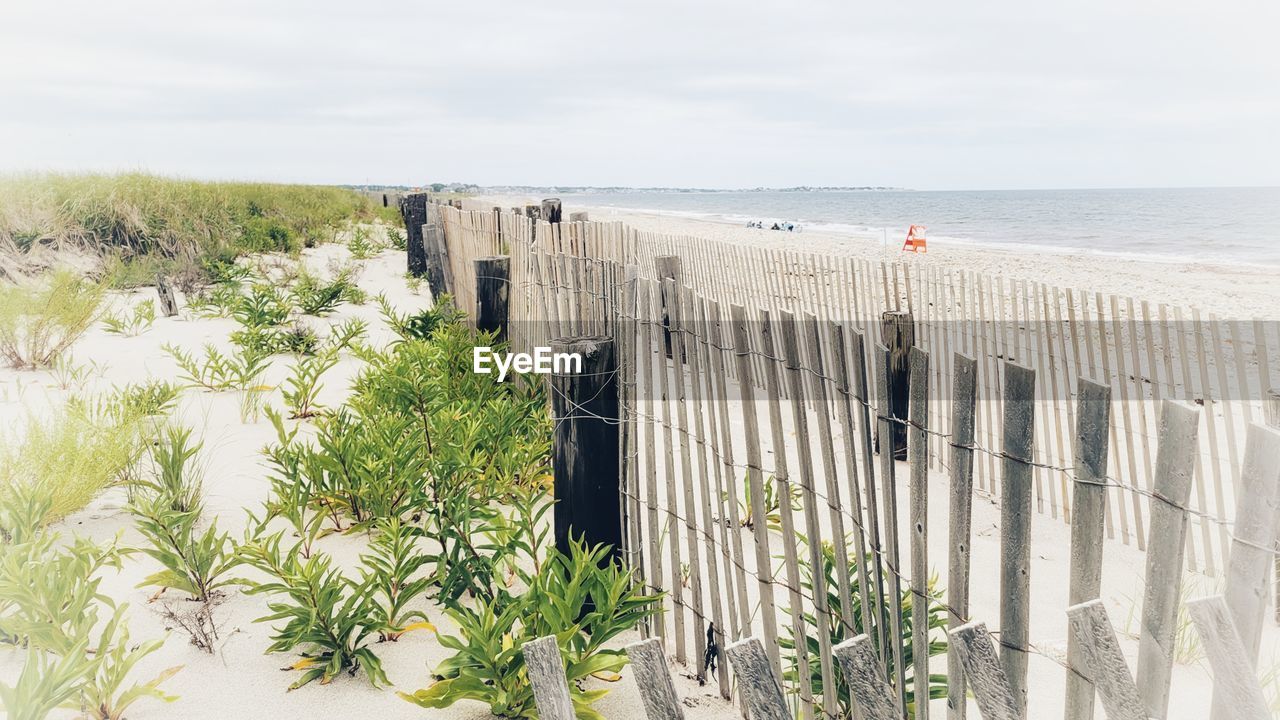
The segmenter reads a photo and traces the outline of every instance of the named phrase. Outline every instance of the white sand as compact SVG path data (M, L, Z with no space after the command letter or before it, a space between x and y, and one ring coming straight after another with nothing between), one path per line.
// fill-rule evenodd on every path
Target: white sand
M429 632L411 632L398 642L375 645L393 688L373 689L362 673L354 678L342 676L326 687L314 682L290 693L285 690L299 674L280 670L297 659L291 654L266 655L271 625L252 621L267 614L268 597L233 591L216 612L223 624L219 651L210 656L189 644L182 630L169 631L149 600L156 588L136 588L138 582L160 568L152 559L137 553L126 560L122 572L108 572L101 589L118 603L126 603L133 642L169 636L163 648L143 661L133 677L144 682L174 664L185 668L162 686L181 699L170 705L146 699L131 707L128 718L280 718L284 717L489 718L485 705L467 701L444 710L426 710L398 698L395 691L413 692L430 684L429 670L450 654ZM242 424L237 392L212 393L191 389L184 392L173 418L195 428L204 443L206 507L221 528L238 540L245 527L246 509L259 514L269 492L268 471L260 450L276 438L268 419ZM150 331L135 337L118 337L96 326L77 343L72 354L79 363L98 362L104 371L87 386L91 392L149 378L178 379L178 367L161 347L168 342L195 352L207 341L227 349L229 333L239 326L231 319L178 318L158 318ZM139 546L145 542L125 508L123 490L114 488L52 528L56 532L108 540L120 532L124 546ZM49 372L17 372L0 369L0 423L9 424L66 399ZM428 305L427 291L412 293L403 277L406 264L404 252L388 251L364 263L360 285L372 296L382 291L402 313ZM643 717L639 697L629 671L614 685L597 707L609 718ZM349 382L363 363L345 354L339 364L322 378L321 404L335 406L347 395ZM699 706L699 717L730 718L737 712L690 679L680 678L680 694ZM319 322L330 324L361 317L371 324L370 340L380 344L393 337L380 321L375 302L359 306L346 305ZM341 564L354 564L365 547L366 537L334 535L321 539L317 547ZM0 649L0 681L13 684L25 654ZM344 246L330 245L304 253L308 264L322 271L330 258L348 256ZM275 360L266 380L277 387L288 374L293 360L282 355ZM444 634L455 628L430 600L420 599L419 604ZM148 289L119 298L123 304L155 297ZM284 403L278 387L266 401L279 410ZM637 639L627 635L618 645Z
M672 235L693 235L727 242L867 258L903 259L960 271L971 271L1022 280L1034 280L1058 286L1131 297L1172 306L1195 307L1225 319L1280 319L1280 291L1276 287L1278 268L1253 265L1232 266L1208 263L1152 261L1122 256L1047 250L1032 252L990 245L929 241L927 254L901 253L903 238L889 237L887 249L879 236L843 234L806 228L798 233L747 228L738 224L665 213L576 205L572 196L563 197L565 218L570 211L587 210L592 220L622 221L641 230ZM468 207L521 207L541 201L528 196L494 196L468 200Z

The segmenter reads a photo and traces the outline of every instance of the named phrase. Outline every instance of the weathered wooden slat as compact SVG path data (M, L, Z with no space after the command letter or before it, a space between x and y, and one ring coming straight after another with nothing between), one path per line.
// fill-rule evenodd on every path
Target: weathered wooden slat
M1100 591L1107 487L1107 446L1110 409L1110 387L1082 379L1079 384L1079 393L1074 465L1076 474L1073 495L1069 600L1074 604L1097 598ZM1068 637L1068 660L1070 667L1067 672L1066 720L1093 720L1095 691L1090 681L1091 671L1080 662L1080 645L1074 634Z
M911 563L910 585L912 593L912 665L913 689L927 689L915 695L915 720L929 720L928 690L929 684L929 571L927 538L928 518L928 433L929 353L917 347L909 351L910 396L909 401L908 455L910 472L909 490Z
M858 478L859 470L855 442L856 429L855 410L856 399L851 388L850 376L851 364L848 360L848 350L845 340L845 329L841 324L833 322L827 326L827 335L831 344L834 358L833 373L836 385L835 397L843 442L845 472L849 488L850 505L846 510L854 518L853 541L858 580L858 593L861 615L858 619L862 632L874 637L880 619L877 614L879 603L872 603L871 583L867 565L867 535L862 488Z
M774 472L775 490L779 499L778 508L783 538L783 555L787 582L791 633L793 638L805 638L806 634L803 612L803 599L800 591L801 581L796 543L788 540L795 536L796 530L791 504L792 486L789 476L786 434L782 420L782 404L780 395L783 388L780 351L775 341L772 316L769 311L762 311L760 330L761 353L765 360L765 383L770 421L772 447L775 458ZM800 697L802 718L808 720L813 719L813 700L810 682L799 682L795 688ZM803 652L797 654L798 678L810 678L809 653Z
M831 654L831 640L832 632L825 575L817 570L824 565L814 463L809 434L809 421L805 404L806 388L804 367L801 360L797 328L798 321L790 312L782 311L779 325L785 368L791 394L792 415L798 455L809 564L813 571L810 578L813 609L816 626L812 631L817 634L819 649L819 668L823 688L835 689L834 672ZM837 707L835 693L828 690L822 696L824 711L834 713ZM784 496L781 501L784 505L790 500Z
M748 332L746 311L742 305L734 305L731 309L733 335L739 384L738 390L744 430L750 510L755 551L755 572L758 582L761 621L764 629L765 646L776 674L782 672L778 647L777 620L771 555L765 505L759 424L754 393L750 343Z
M1036 374L1035 370L1013 363L1005 363L1001 524L1001 659L1019 714L1025 712L1027 704L1028 649L1030 622L1030 576L1033 469L1031 463L1034 439L1034 409Z
M1152 502L1144 597L1141 615L1137 682L1148 713L1157 718L1166 715L1176 639L1178 606L1180 601L1188 516L1186 507L1190 494L1198 447L1199 410L1181 402L1165 399L1161 412L1155 472L1155 494L1162 499Z
M1188 601L1187 608L1199 635L1214 676L1214 697L1215 709L1212 717L1224 720L1268 720L1272 717L1257 678L1253 663L1241 641L1241 637L1226 603L1221 595Z
M1093 681L1085 686L1091 690L1095 687L1105 709L1108 720L1148 720L1148 715L1136 687L1105 608L1100 600L1092 600L1085 603L1074 605L1067 609L1071 634L1079 652L1071 666L1082 671ZM1085 717L1093 718L1091 706Z
M780 683L771 666L759 640L753 637L731 644L726 650L726 654L733 667L735 675L743 686L749 712L753 720L793 720L791 713L785 701Z
M947 581L948 627L954 629L967 622L969 603L973 485L973 449L978 370L977 361L957 352L953 357L953 373L955 377L952 399L952 431L950 464L949 545L949 569ZM948 720L963 720L966 716L966 684L959 656L953 645L948 650Z
M546 636L524 644L522 648L528 677L534 693L535 701L541 720L576 720L576 715L569 691L564 664L556 638L552 636Z
M905 664L902 655L902 612L899 600L902 594L902 583L899 541L897 499L897 484L895 478L895 434L891 429L894 417L890 405L890 375L891 351L883 345L877 345L875 354L877 395L880 399L877 409L880 445L879 449L881 472L880 480L883 493L882 504L885 521L884 537L887 561L880 571L888 575L889 594L887 612L889 616L889 630L883 649L886 660L893 667L893 681L898 692L900 710L905 710Z
M815 378L813 405L816 415L820 453L822 460L822 473L826 480L825 485L826 501L832 537L838 550L835 554L837 595L841 605L839 612L840 620L849 632L853 630L853 617L852 586L848 554L845 550L845 503L841 494L835 458L835 448L830 420L831 412L828 374L823 344L819 337L819 320L810 314L804 320L804 343L811 371Z
M684 714L671 677L665 654L660 641L655 638L631 644L625 648L646 713L647 720L684 720Z
M1240 474L1241 487L1237 488L1237 503L1230 559L1227 571L1224 597L1250 662L1256 662L1265 607L1269 599L1266 577L1272 558L1280 479L1280 432L1256 423L1249 425L1243 464Z
M887 682L883 674L883 670L869 636L864 633L835 646L833 652L848 686L851 695L864 720L900 720L896 705L895 691Z
M998 658L991 635L984 622L973 622L947 632L950 641L955 645L969 685L972 690L983 720L1023 720L1023 713L1015 699L1014 692Z

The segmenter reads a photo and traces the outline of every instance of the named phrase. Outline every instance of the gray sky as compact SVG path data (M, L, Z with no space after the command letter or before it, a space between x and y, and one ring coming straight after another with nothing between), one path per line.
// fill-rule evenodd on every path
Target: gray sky
M558 2L221 2L7 0L0 8L0 170L138 169L185 176L335 183L461 181L481 183L731 187L810 185L888 185L936 189L1235 185L1280 185L1280 3L1243 1L893 2Z

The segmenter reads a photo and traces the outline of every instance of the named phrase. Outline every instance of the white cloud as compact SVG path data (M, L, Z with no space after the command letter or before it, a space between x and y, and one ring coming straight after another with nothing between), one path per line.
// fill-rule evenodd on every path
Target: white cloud
M276 3L53 0L0 7L0 169L145 169L186 175L333 182L417 183L432 180L521 183L741 186L808 184L885 184L931 188L1280 184L1279 95L1280 47L1268 36L1280 18L1280 5L1257 2L1082 2L1049 6L1016 2L859 4L843 2L505 2Z

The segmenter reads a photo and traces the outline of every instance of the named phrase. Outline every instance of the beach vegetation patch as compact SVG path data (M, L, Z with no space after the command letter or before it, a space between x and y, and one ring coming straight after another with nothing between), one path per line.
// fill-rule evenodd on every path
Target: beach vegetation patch
M91 327L100 315L105 293L103 287L88 280L73 271L64 269L21 281L0 283L0 354L9 366L18 369L35 369L49 367Z

